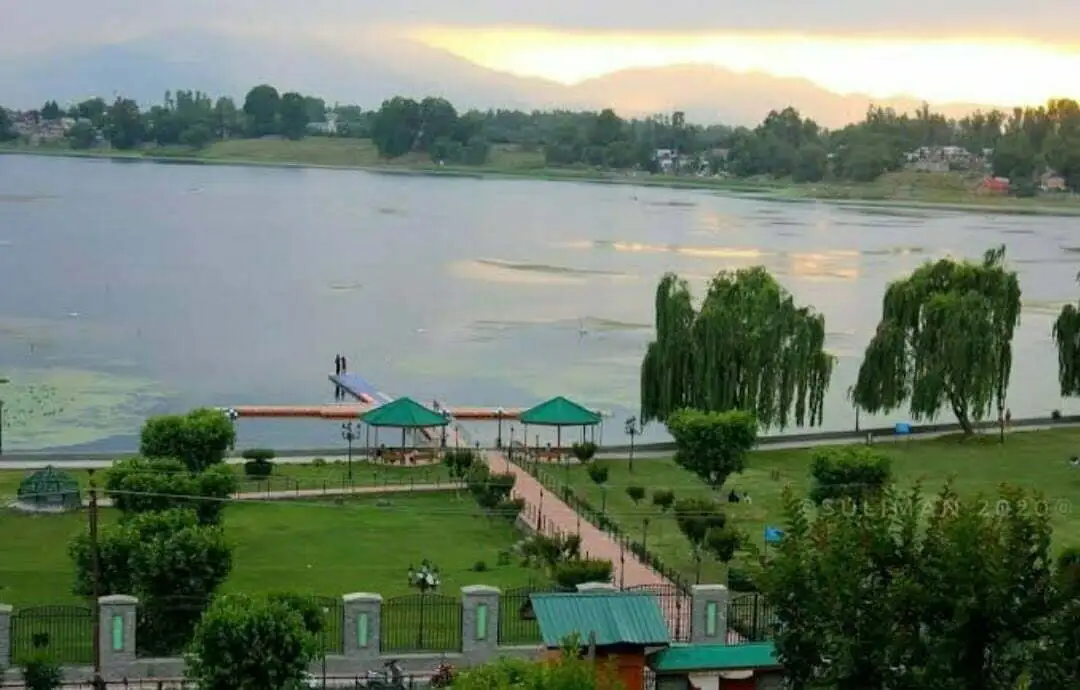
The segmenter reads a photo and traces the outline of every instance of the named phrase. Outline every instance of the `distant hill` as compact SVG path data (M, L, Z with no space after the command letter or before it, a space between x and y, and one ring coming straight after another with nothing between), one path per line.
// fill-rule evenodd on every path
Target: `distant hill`
M643 115L682 109L690 121L753 125L770 110L792 105L830 128L860 119L873 99L865 96L835 94L806 80L774 77L763 73L738 73L702 64L621 71L568 87L543 79L519 77L482 67L448 53L398 39L367 43L348 52L311 42L229 37L205 31L187 30L156 35L122 44L0 62L0 104L10 107L36 107L49 98L65 104L98 94L110 100L118 93L145 103L159 102L167 89L189 88L241 98L249 87L260 82L323 97L328 101L375 107L388 95L442 95L461 107L553 108L614 108L623 115ZM934 107L953 116L972 111L980 106L960 104ZM913 98L877 102L910 111L920 104Z

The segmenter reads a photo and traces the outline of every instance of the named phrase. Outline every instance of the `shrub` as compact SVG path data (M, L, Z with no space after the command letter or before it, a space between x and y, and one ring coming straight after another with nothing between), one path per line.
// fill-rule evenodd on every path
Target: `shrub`
M320 457L312 459L312 466L317 467L322 467L327 464L325 459Z
M268 595L267 600L285 605L300 614L303 620L305 629L313 636L320 636L326 628L326 615L322 608L310 597L290 592L277 592Z
M479 560L474 563L470 570L473 572L479 572L477 573L488 572L489 568L486 562L482 560Z
M634 485L626 487L626 494L634 503L636 505L645 498L646 492L645 487Z
M242 452L241 457L246 460L257 461L268 461L273 460L276 456L275 452L271 449L265 448L254 448L250 449L247 449Z
M56 661L41 651L35 653L23 663L22 671L23 681L27 690L55 690L61 687L63 676L62 668Z
M575 458L579 460L583 464L588 463L595 456L598 449L596 444L592 442L585 442L581 443L574 443L571 447L571 451Z
M521 498L515 499L504 499L498 502L492 512L500 517L502 517L512 522L515 521L525 506L525 500Z
M731 591L736 592L757 592L759 589L750 573L742 569L736 568L730 568L728 571L728 586Z
M858 504L879 494L892 477L889 459L879 451L866 446L850 446L841 448L819 449L813 456L811 470L813 485L810 492L810 499L819 505L828 500L850 500Z
M652 497L652 501L654 505L658 507L661 511L666 513L674 505L675 499L675 495L673 491L669 490L654 490Z
M597 462L598 463L590 463L587 467L587 471L588 475L593 482L598 485L601 485L606 483L609 477L609 468L606 466Z
M263 478L273 475L274 464L267 460L257 459L255 460L250 460L244 463L244 470L246 477Z
M561 587L572 588L584 583L597 582L610 582L612 575L612 561L604 560L584 559L564 562L556 567L554 575L556 583Z
M679 410L667 418L667 427L676 444L675 463L696 474L716 490L722 486L730 474L743 472L746 456L756 443L758 425L754 414L736 410L725 412L706 412L694 410Z

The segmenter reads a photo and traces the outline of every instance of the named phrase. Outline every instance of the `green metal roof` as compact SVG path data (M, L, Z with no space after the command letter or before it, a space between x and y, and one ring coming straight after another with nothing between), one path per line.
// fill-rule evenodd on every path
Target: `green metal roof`
M392 401L366 413L362 418L363 422L371 426L378 427L419 428L445 426L449 423L448 419L407 397L403 397Z
M558 396L531 408L520 415L520 423L525 424L543 426L590 426L599 424L602 420L600 415L562 396Z
M652 595L644 593L605 593L535 593L531 595L534 613L540 628L544 644L549 648L559 647L570 635L578 634L583 645L588 643L590 634L595 634L596 646L623 644L650 646L671 644L671 638L665 619L657 601Z
M705 645L699 644L677 645L650 655L648 664L655 672L683 672L775 668L781 666L776 656L775 645L771 642L727 645L717 644Z

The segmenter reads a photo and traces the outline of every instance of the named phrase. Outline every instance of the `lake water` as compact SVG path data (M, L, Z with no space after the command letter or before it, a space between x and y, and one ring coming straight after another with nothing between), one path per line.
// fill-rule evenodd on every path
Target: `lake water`
M525 406L559 393L614 412L603 439L622 441L621 420L637 408L639 359L651 335L654 285L665 270L678 271L700 290L718 269L764 264L803 302L826 314L830 348L840 357L825 412L826 429L852 428L854 417L844 397L878 317L885 284L944 254L975 256L1002 242L1021 276L1025 302L1008 405L1016 418L1080 407L1059 399L1050 329L1060 304L1075 297L1080 248L1080 218L1038 217L764 201L695 191L569 183L438 178L343 171L228 167L0 156L0 374L13 380L0 391L7 404L6 449L69 446L104 450L131 449L139 422L146 414L210 405L332 402L326 375L337 351L347 355L351 367L389 393L461 404ZM241 442L286 448L340 444L336 423L241 421Z

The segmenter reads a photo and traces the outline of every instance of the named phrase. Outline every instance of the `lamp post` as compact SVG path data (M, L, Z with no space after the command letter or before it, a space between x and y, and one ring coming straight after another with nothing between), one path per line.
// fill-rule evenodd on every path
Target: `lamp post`
M359 427L354 427L353 422L342 423L342 437L347 443L347 466L348 478L351 483L353 478L352 463L352 447L353 443L359 436Z
M0 399L0 456L3 452L3 435L4 413L4 403L2 399ZM6 378L0 377L0 385L8 384L10 381Z
M501 406L496 409L497 423L497 428L496 449L501 450L503 445L502 442L502 433L503 419L505 412Z
M418 634L416 646L416 650L423 650L424 631L425 623L426 596L428 592L436 590L441 582L438 568L425 558L421 563L419 569L415 569L410 565L408 572L408 585L420 591L420 608Z
M634 443L635 437L641 433L644 428L638 423L638 419L634 416L630 416L625 421L625 433L630 439L630 448L628 462L628 470L631 474L633 471Z

